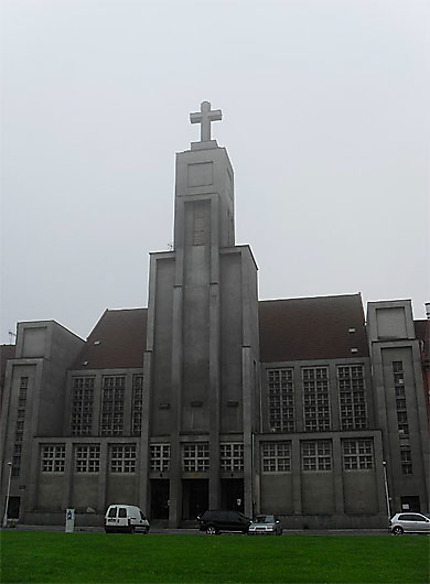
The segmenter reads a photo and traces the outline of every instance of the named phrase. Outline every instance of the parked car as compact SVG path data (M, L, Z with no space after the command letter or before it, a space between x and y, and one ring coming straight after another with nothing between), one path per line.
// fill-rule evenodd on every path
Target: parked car
M430 514L413 512L404 512L394 515L389 521L389 530L395 535L401 535L404 533L430 533Z
M115 504L109 506L105 516L105 533L120 532L128 532L126 533L140 532L145 534L149 532L150 527L149 522L139 507L121 504Z
M254 518L249 526L248 531L248 535L282 535L282 528L279 519L275 516L271 514L259 514Z
M211 535L218 534L223 531L247 533L251 520L242 513L241 512L226 510L208 510L202 514L204 515L197 517L201 531L206 531L206 533Z

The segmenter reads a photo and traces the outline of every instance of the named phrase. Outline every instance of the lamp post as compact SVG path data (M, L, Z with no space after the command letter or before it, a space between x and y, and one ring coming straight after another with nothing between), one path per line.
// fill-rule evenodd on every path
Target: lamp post
M387 474L386 465L386 461L382 462L384 474L384 483L385 491L386 503L388 519L390 519L391 515L390 501L389 496L388 485Z
M7 462L7 466L9 467L9 471L8 482L7 491L3 521L2 526L3 528L7 527L8 515L8 510L10 494L11 479L12 473L12 462L8 461L10 462Z

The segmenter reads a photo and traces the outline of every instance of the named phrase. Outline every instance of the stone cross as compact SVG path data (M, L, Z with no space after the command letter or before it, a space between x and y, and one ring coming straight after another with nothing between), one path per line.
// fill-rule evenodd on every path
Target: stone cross
M211 105L209 101L205 101L201 103L200 112L192 113L190 115L190 123L201 123L201 141L211 141L211 122L215 121L222 120L222 112L220 109L216 110L211 110Z

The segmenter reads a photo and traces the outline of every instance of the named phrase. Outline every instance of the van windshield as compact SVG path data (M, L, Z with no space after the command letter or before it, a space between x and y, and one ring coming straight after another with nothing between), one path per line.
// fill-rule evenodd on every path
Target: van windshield
M108 516L108 517L112 518L116 517L117 511L117 507L112 507L109 509Z

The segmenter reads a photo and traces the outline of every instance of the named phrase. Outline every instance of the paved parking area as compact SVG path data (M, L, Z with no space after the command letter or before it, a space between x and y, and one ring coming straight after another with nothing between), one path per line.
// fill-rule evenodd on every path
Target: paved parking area
M377 530L365 530L367 529L355 530L292 530L284 529L282 536L295 535L316 536L314 535L325 536L353 536L386 535L390 533L385 529ZM150 534L155 535L180 534L208 536L197 529L180 529L158 528L155 527L150 529ZM9 530L13 529L19 531L36 531L65 532L65 525L59 525L48 526L44 525L18 525L14 528L6 528ZM104 533L104 529L99 527L75 527L74 533ZM236 535L238 534L222 533L222 536Z

